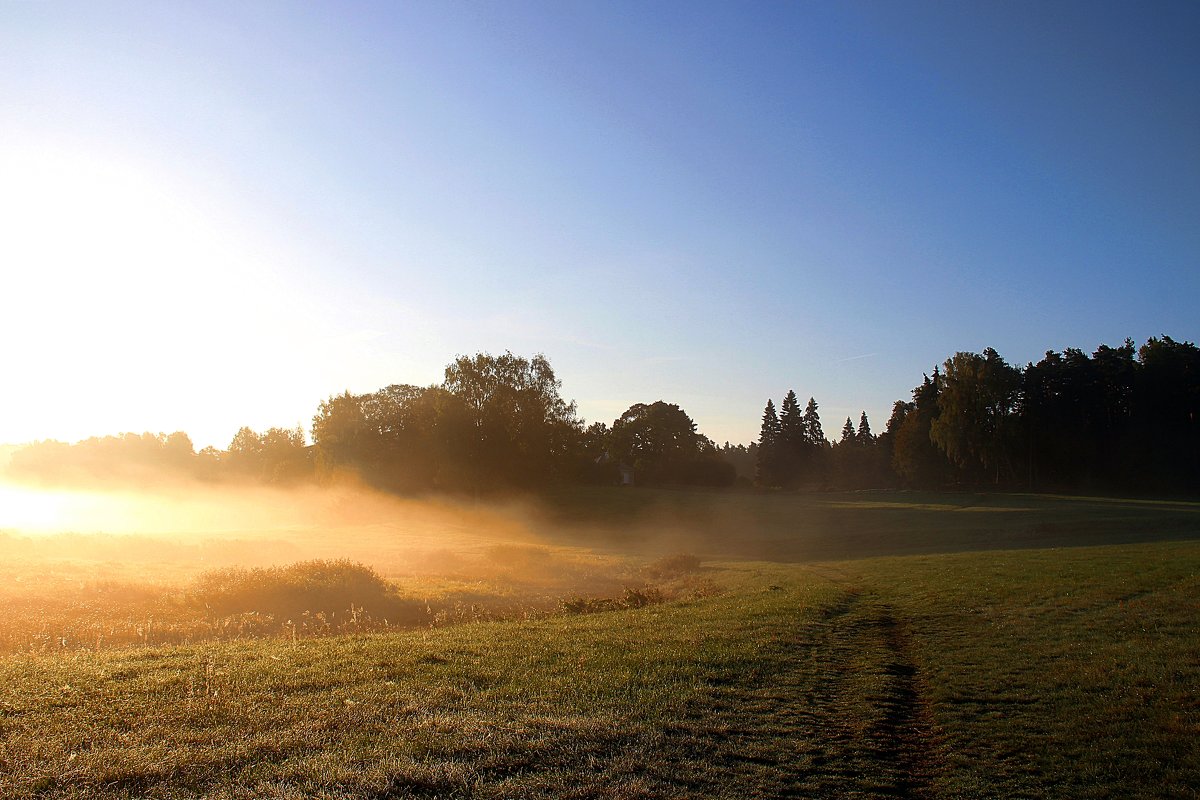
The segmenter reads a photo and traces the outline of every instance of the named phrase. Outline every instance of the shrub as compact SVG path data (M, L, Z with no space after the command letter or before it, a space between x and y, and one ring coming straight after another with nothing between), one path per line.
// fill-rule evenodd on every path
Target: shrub
M659 589L652 587L648 587L641 589L629 588L625 588L620 602L622 607L627 608L640 608L648 605L660 603L664 601L664 597L662 593Z
M224 568L202 574L193 585L189 596L195 604L204 606L210 614L219 618L252 614L273 618L280 627L290 620L294 626L316 629L343 627L369 619L408 623L418 616L418 603L397 596L395 587L367 566L346 560L314 560L281 567L259 568Z

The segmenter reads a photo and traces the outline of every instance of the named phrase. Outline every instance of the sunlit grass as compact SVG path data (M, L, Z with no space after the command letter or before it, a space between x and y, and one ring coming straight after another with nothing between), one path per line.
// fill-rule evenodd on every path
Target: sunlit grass
M210 539L194 541L136 536L77 535L22 537L0 534L0 637L0 653L111 648L120 646L176 644L266 636L306 637L396 627L431 627L476 620L525 618L560 611L569 599L621 600L627 590L653 589L658 597L694 596L715 591L708 581L691 577L691 570L669 561L645 569L643 560L570 548L518 543L425 551L393 550L378 542L379 532L364 531L341 550L371 558L380 568L343 559L302 559L311 549L302 542L272 539ZM336 539L325 552L338 552Z
M5 797L140 796L293 797L297 796L654 797L702 796L1185 797L1200 775L1195 687L1200 679L1200 636L1196 629L1198 544L1178 543L877 559L803 566L727 563L717 571L724 595L596 615L471 624L415 632L11 657L0 662L0 707L5 715L0 791Z
M288 792L371 797L385 791L504 795L616 795L659 791L673 781L668 754L689 759L702 771L705 752L689 753L694 730L672 745L662 731L673 723L727 725L724 720L703 721L708 694L754 664L756 641L738 636L738 626L708 624L748 610L769 614L782 634L791 612L751 598L770 595L762 589L731 604L716 598L684 604L590 616L462 626L398 635L132 651L12 660L0 665L0 676L18 681L0 692L0 700L13 721L4 744L6 762L22 752L25 764L0 783L5 796L57 795L99 785L114 793L142 793L166 786L236 796L287 796ZM794 599L814 612L823 590L815 583L790 581ZM697 789L714 782L697 774Z
M711 797L1180 797L1200 783L1200 709L1193 689L1200 684L1200 551L1195 510L1188 506L1027 497L872 493L817 496L617 491L560 498L557 510L507 509L506 535L462 524L500 512L475 509L417 517L413 529L375 521L320 534L315 528L243 538L2 537L0 650L0 796L7 797ZM364 557L377 593L429 608L416 627L398 631L312 610L303 625L211 628L240 617L229 608L213 609L205 630L180 616L201 609L198 575L235 577L258 599L301 585L305 558ZM964 506L1013 509L997 514L956 514ZM778 559L774 562L717 559L720 552Z
M1008 786L1009 796L1022 793L1053 797L1112 796L1188 797L1200 776L1200 706L1195 693L1200 671L1200 544L1181 543L879 560L856 565L864 579L909 622L916 660L926 683L928 700L944 737L943 752L948 761L938 783L948 796L1000 794L995 787Z

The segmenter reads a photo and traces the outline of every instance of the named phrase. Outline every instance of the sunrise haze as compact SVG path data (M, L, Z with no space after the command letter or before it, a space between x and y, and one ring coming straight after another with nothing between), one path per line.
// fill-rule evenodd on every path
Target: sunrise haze
M881 432L892 405L954 351L993 348L1020 366L1049 350L1169 336L1195 341L1200 283L1200 7L1192 3L818 4L619 3L189 4L0 3L0 333L6 343L0 441L69 440L124 431L187 431L198 445L226 446L238 427L309 426L320 400L340 391L370 392L391 383L436 384L457 353L545 353L583 417L610 423L634 402L680 404L714 441L752 442L766 398L816 397L829 435L864 409Z

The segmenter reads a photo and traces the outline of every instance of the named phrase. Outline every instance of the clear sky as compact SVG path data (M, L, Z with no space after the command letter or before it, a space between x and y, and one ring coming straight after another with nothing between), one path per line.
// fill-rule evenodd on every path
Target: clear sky
M953 351L993 347L1016 365L1038 360L1044 351L1159 336L1200 339L1200 7L1196 2L667 2L143 3L0 1L0 441L185 429L199 445L226 446L238 427L308 426L320 400L341 390L371 391L391 383L435 384L456 353L544 351L585 419L610 422L633 402L678 402L715 441L753 441L765 401L792 389L819 402L827 435L864 409L880 432L892 405Z

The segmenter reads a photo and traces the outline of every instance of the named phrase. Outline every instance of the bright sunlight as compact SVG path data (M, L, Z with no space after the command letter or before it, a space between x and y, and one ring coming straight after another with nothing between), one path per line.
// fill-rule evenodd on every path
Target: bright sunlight
M194 188L128 160L51 148L15 147L0 151L0 171L5 177L0 197L0 217L6 229L0 240L0 263L21 267L5 271L0 334L6 342L21 344L5 351L9 374L38 377L36 395L14 394L0 433L0 441L26 441L39 438L81 438L103 431L182 428L181 421L203 416L196 409L213 410L228 386L213 386L209 376L219 375L234 385L251 380L269 364L283 372L297 368L305 342L287 316L296 299L274 285L264 261L233 223L199 204L183 200L202 196ZM87 392L87 403L79 403L78 392Z

